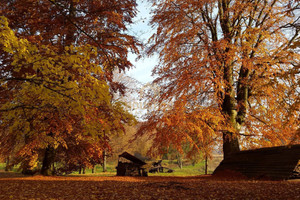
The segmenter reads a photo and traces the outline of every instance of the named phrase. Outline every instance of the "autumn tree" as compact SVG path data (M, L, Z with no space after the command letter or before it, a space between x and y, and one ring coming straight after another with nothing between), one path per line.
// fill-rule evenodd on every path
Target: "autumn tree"
M299 73L295 71L299 58L297 51L291 47L299 37L299 1L288 0L205 0L201 1L195 0L152 0L153 6L153 16L150 23L158 30L150 39L150 45L147 51L148 56L158 52L161 60L152 72L158 77L153 82L159 86L160 90L158 95L150 98L150 103L160 105L148 115L147 121L141 129L140 133L156 130L154 135L156 147L174 144L180 151L182 143L190 142L194 150L210 152L209 146L222 139L225 159L231 154L240 150L240 140L243 145L262 145L266 146L288 144L299 125L299 106L291 110L290 105L295 103L299 89Z
M131 23L133 18L136 14L136 0L130 0L126 1L104 0L83 1L73 0L41 0L43 1L33 0L16 1L10 0L3 0L0 4L0 14L8 18L12 29L17 32L17 36L24 37L30 41L39 44L43 44L50 45L59 52L64 51L64 47L72 45L76 46L85 44L89 44L97 48L97 61L105 73L106 80L110 81L111 89L116 91L123 88L117 83L112 82L113 74L114 70L124 70L129 68L133 65L127 60L127 55L129 51L136 53L138 52L136 39L132 36L126 34L127 26Z
M54 1L50 0L38 1L34 0L18 1L5 0L0 2L0 14L8 18L9 26L3 17L1 27L1 128L1 154L14 154L15 163L22 163L21 167L26 171L33 169L39 160L43 160L42 174L49 174L54 162L65 163L67 167L72 165L77 167L79 162L87 166L98 163L102 154L102 150L109 147L107 133L120 132L124 130L123 124L132 122L133 118L124 108L123 104L118 101L112 102L112 91L119 91L124 93L125 89L121 84L112 81L113 70L124 70L132 65L127 59L127 54L129 50L137 52L137 42L135 38L126 34L126 25L131 24L131 19L135 14L136 1L80 1L70 0Z

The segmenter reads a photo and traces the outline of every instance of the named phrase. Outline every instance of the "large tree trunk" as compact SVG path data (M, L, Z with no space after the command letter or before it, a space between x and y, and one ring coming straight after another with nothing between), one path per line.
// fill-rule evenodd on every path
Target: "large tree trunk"
M223 147L224 159L226 159L232 155L232 154L237 152L240 151L239 142L238 137L233 135L233 133L227 132L228 133L223 133Z
M240 129L240 124L236 121L237 115L237 113L235 104L234 92L233 95L227 94L225 96L222 107L223 109L223 113L227 119L228 126L230 126L228 131L223 132L223 149L224 159L227 159L230 155L239 151L240 151L238 136Z
M177 163L179 168L182 169L183 165L182 161L182 157L178 152L176 156L177 158Z
M103 154L103 172L106 172L107 170L107 159L106 156L107 158L106 152L104 149Z
M35 168L34 164L34 160L31 159L34 157L30 156L26 156L25 160L22 161L21 165L22 171L21 173L25 175L34 175L35 173L34 168ZM32 138L27 134L25 134L24 137L24 141L25 145L29 144ZM33 150L32 150L34 154L37 153Z
M237 121L237 104L235 96L236 93L234 88L233 71L233 66L231 65L224 65L224 80L226 84L226 87L223 101L222 106L222 111L224 115L227 120L229 130L223 132L223 147L224 159L228 158L230 155L239 151L240 151L239 144L238 136L240 129L240 125Z
M49 146L48 146L45 151L45 153L42 165L41 174L45 176L48 176L53 175L53 171L52 167L54 162L55 155L55 151L53 147Z
M208 173L208 158L206 154L205 156L205 175L209 174Z
M10 165L9 167L10 163L10 158L11 157L7 156L6 161L5 171L9 171L10 169Z

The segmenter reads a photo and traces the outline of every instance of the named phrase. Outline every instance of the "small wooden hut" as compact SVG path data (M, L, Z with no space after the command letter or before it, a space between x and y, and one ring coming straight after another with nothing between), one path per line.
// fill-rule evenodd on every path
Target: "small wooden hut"
M227 159L222 161L218 167L215 170L213 174L217 174L223 171L233 171L238 172L250 178L264 178L276 180L284 180L299 177L300 145L293 145L289 146L284 146L267 148L263 148L252 150L241 151L232 155Z
M125 152L120 155L119 154L118 165L116 168L117 170L117 176L148 176L148 173L146 169L147 164L143 161L132 155L127 152Z

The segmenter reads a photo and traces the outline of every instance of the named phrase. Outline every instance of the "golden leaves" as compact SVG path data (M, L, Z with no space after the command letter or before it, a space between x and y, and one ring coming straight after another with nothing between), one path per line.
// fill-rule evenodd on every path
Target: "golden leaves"
M102 148L109 148L105 134L110 134L123 131L123 123L131 123L134 119L121 104L112 101L108 85L101 67L95 58L98 56L97 48L88 44L80 46L66 46L62 52L57 52L56 48L50 45L36 45L24 39L19 39L9 27L5 18L1 18L2 22L0 33L1 40L0 45L1 51L11 56L11 68L3 68L3 75L0 80L1 91L10 94L11 98L3 100L0 105L1 117L1 129L0 136L3 141L11 141L7 145L0 148L1 153L7 151L3 148L9 148L9 153L16 157L14 165L22 161L23 166L31 169L35 167L37 157L46 147L51 146L57 151L59 161L74 165L79 161L74 158L82 159L86 166L90 166L92 162L101 163ZM74 155L73 163L66 161ZM82 155L77 154L78 149L82 150ZM33 152L31 156L25 152ZM100 118L103 123L98 123ZM5 89L2 85L6 85Z

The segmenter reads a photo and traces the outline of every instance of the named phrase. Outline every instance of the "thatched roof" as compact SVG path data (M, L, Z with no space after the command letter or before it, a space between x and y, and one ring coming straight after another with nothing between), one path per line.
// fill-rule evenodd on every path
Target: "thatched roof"
M253 150L241 151L233 155L227 159L222 161L218 167L215 170L213 174L219 173L225 170L229 170L238 172L250 178L268 178L276 180L280 180L289 179L292 175L294 170L298 164L300 157L300 145L294 145L290 146L285 146L266 148L257 149Z

